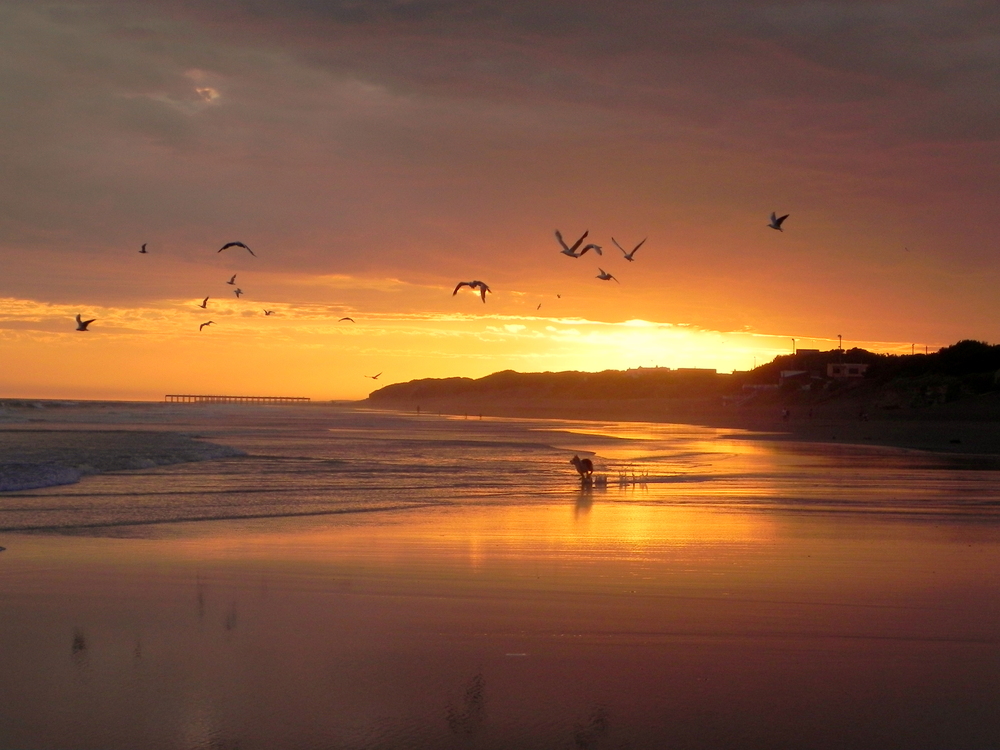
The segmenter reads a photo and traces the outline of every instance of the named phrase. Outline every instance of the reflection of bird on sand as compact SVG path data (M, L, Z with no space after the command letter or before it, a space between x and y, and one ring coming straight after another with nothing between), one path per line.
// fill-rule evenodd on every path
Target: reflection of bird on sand
M256 257L252 250L246 245L243 242L235 241L233 242L229 242L222 246L217 252L222 252L222 251L231 247L239 247L247 250L252 256Z
M86 332L90 323L94 322L97 319L92 319L83 321L80 314L77 314L76 317L77 326L76 330Z
M634 255L637 250L641 247L648 238L646 238L640 242L633 248L631 252L626 252L616 240L612 237L613 243L622 251L624 255L624 259L630 262L634 261Z
M783 231L782 226L781 226L785 219L787 219L789 215L787 214L781 217L777 217L775 212L772 212L768 226L773 229L780 231Z
M570 461L576 468L582 479L586 480L590 478L594 470L593 462L587 458L582 459L577 455L575 455Z
M383 372L381 372L377 374L372 376L365 375L364 377L371 379L376 380L379 378L382 373Z
M462 286L468 286L474 290L478 289L481 295L482 300L485 304L486 298L486 294L492 290L485 284L487 283L478 280L467 282L459 282L456 286L453 292L454 297Z
M206 309L207 307L207 302L209 298L210 297L206 297L200 305L197 306L201 308L202 309Z
M214 321L210 321L200 324L199 329L200 332L204 327L214 324Z

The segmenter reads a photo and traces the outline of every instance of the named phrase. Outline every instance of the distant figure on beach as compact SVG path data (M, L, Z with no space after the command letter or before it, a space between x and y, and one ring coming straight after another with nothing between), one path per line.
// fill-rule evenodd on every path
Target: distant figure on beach
M576 468L582 480L589 480L594 470L593 464L591 460L586 458L582 459L577 455L575 455L570 461Z
M787 408L783 408L781 413L781 417L783 421L788 421L790 418L790 412Z

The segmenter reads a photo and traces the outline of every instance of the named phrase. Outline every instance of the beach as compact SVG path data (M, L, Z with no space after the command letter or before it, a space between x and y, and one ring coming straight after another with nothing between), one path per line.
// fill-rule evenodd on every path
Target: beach
M34 429L35 460L56 442L67 466L73 437L114 434L103 450L126 462L115 441L127 433L142 461L179 460L84 474L75 483L0 494L0 656L0 747L163 748L660 748L990 747L1000 743L993 699L1000 687L1000 475L996 466L975 456L793 440L727 428L625 421L451 418L335 407L167 407L157 404L47 407L25 409L0 426L0 440L21 441ZM592 457L608 487L582 486L568 460L575 454Z

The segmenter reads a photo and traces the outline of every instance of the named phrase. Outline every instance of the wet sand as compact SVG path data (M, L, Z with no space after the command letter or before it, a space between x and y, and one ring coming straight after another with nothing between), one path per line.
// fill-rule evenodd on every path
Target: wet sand
M8 535L1 582L0 747L317 748L475 747L910 748L987 747L1000 743L994 700L1000 689L1000 541L995 524L961 524L603 505L598 499L568 506L414 511L364 518L195 525L178 538L110 539Z
M329 443L332 425L323 409L156 410L143 407L97 417L80 409L38 426L87 432L103 424L192 431L248 453L242 458L87 477L78 486L0 495L7 513L58 513L72 522L77 502L106 519L98 526L0 535L0 748L527 748L939 748L1000 746L995 698L1000 692L1000 468L965 457L931 457L888 449L773 443L745 435L644 425L508 425L445 420L386 422L376 469L399 471L399 485L423 481L432 495L442 481L425 470L438 461L443 479L485 461L499 448L520 458L474 480L498 484L495 494L474 494L455 504L286 518L175 523L159 504L188 502L197 514L223 497L259 510L273 487L285 509L307 490L329 504L347 492L369 493L372 474L336 474L373 451L364 443L346 465L329 460L384 424L378 415L344 423L342 443ZM587 490L565 481L566 451L592 449L619 465L672 447L674 452L643 465L655 472L649 483ZM133 525L124 501L164 514L162 523ZM551 468L555 479L539 495L530 493Z

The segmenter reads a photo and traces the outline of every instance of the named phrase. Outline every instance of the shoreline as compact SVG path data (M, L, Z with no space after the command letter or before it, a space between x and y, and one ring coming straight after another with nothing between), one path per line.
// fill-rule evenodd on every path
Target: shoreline
M435 415L512 418L681 424L747 431L742 439L889 447L935 453L1000 458L1000 419L993 418L992 409L959 408L890 413L874 412L861 419L858 404L850 403L810 408L802 405L783 406L779 403L745 408L721 405L716 399L638 399L634 400L486 399L439 398L415 400L358 401L355 406L362 409L389 409L402 412ZM788 420L781 417L783 407L791 411Z

